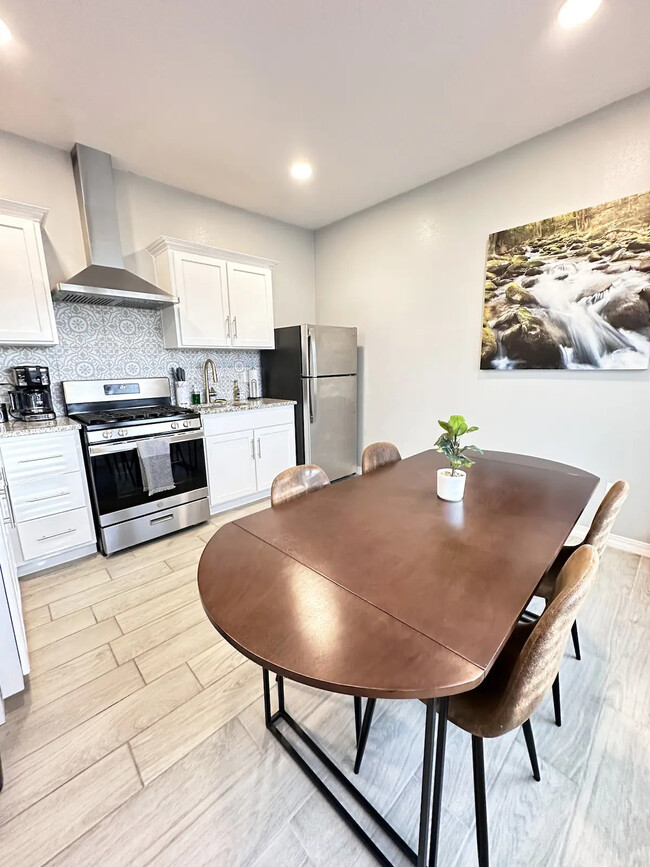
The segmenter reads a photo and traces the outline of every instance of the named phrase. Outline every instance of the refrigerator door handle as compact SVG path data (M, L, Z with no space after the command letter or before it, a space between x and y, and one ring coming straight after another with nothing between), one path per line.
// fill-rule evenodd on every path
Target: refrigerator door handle
M318 376L317 369L317 359L315 341L312 332L308 331L308 344L309 368L309 374L312 378Z
M310 423L313 424L316 418L316 413L317 409L316 402L315 381L313 377L311 377L308 382L309 396L309 407Z

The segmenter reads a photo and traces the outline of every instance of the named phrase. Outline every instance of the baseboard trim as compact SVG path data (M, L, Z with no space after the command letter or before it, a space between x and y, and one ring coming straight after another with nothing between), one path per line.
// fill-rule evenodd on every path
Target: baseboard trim
M614 534L609 535L608 545L613 548L645 557L650 557L650 543ZM588 531L589 527L580 525L577 525L575 529L583 539Z

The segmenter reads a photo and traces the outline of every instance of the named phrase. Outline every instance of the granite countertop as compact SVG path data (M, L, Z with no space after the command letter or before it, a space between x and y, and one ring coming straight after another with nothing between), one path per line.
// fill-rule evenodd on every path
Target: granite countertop
M234 412L295 405L297 401L267 398L260 398L258 399L246 400L236 403L232 401L228 401L223 404L208 405L204 404L192 407L203 415L207 415Z
M64 416L51 421L32 422L12 421L5 423L0 423L0 438L5 438L21 436L40 435L50 433L58 433L70 430L76 430L80 428L80 424Z

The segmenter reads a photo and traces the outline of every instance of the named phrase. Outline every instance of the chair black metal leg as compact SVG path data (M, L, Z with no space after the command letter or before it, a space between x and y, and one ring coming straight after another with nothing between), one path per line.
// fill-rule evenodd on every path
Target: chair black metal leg
M478 858L479 867L489 867L489 854L485 776L483 738L472 735L472 748L476 827Z
M527 720L522 726L530 760L534 779L539 782L541 778L536 751L531 721Z
M553 683L552 688L553 700L555 719L555 723L558 727L562 725L561 710L560 685L559 672Z
M355 696L354 699L355 728L355 742L358 749L359 744L359 740L361 728L362 718L362 700L360 696Z
M369 732L376 703L376 699L372 698L368 698L362 723L356 757L354 767L354 773L358 774L364 754Z
M575 620L572 626L571 632L575 654L577 660L581 660L581 654L577 623Z
M438 700L438 725L436 743L436 753L432 812L432 831L430 845L429 863L430 867L437 863L439 836L439 831L442 797L446 740L448 708L449 700L447 697Z

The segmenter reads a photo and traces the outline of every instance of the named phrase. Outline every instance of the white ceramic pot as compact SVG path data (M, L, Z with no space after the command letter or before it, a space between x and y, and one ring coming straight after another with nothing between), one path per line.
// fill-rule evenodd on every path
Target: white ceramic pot
M437 470L437 493L438 497L444 500L454 502L460 501L463 497L464 493L466 477L466 473L461 470L457 470L453 476L450 468L442 468Z

